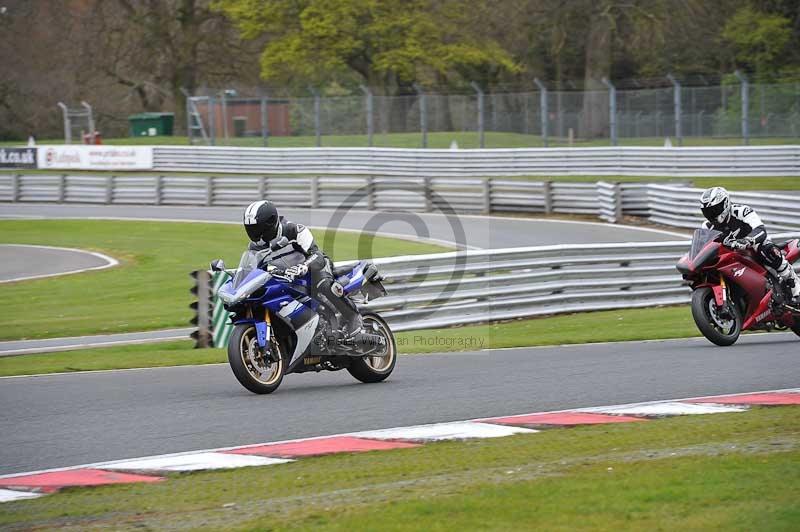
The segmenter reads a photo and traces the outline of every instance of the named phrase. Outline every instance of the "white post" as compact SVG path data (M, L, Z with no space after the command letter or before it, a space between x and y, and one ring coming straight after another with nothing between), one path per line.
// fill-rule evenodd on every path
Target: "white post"
M612 147L618 145L616 115L616 89L612 83L607 78L603 77L601 81L609 89L609 108L610 134Z
M745 75L738 70L734 73L741 83L741 99L742 97L741 110L742 115L741 122L741 128L744 144L749 146L749 82Z
M547 89L545 85L537 78L534 78L534 82L540 91L540 103L541 125L541 132L543 144L544 147L548 147L548 112Z
M61 102L58 102L57 105L61 108L63 116L65 144L71 144L71 125L67 106Z
M368 87L362 84L359 86L365 96L366 114L366 120L368 143L368 147L373 147L373 133L374 129L373 112L373 97L372 93Z
M679 146L682 146L682 139L681 116L682 113L681 108L681 84L670 74L666 77L672 82L674 89L674 95L675 135Z

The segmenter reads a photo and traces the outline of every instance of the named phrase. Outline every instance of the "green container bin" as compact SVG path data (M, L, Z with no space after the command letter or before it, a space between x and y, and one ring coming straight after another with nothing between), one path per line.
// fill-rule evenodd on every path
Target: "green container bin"
M174 113L165 113L147 112L129 116L128 118L130 125L130 134L132 137L153 136L172 136L174 127Z

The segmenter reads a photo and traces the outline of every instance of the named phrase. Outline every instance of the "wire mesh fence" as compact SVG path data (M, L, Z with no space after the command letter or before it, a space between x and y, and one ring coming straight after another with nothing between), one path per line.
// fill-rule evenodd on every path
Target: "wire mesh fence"
M469 148L537 147L544 146L663 145L667 139L674 145L747 144L751 142L790 141L800 139L800 83L755 84L742 78L741 82L706 86L681 86L678 82L658 88L615 88L612 83L602 90L549 90L542 84L540 90L509 92L484 92L475 85L473 92L449 93L430 92L418 87L416 93L396 96L378 95L365 88L359 94L328 96L313 92L307 96L280 98L251 94L230 96L226 90L189 98L187 105L189 140L192 144L295 147L315 146Z

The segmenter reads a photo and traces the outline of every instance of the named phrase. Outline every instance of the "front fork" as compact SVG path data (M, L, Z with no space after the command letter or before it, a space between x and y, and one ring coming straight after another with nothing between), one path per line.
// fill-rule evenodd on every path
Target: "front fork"
M270 336L272 331L271 320L269 311L265 306L264 311L264 321L255 321L255 326L257 334L257 340L260 350L265 357L266 360L267 356L277 362L277 357L281 355L270 348Z
M720 284L716 285L712 287L715 298L716 305L719 307L725 307L728 300L728 292L726 283L724 277L720 276Z
M732 317L734 315L731 308L734 304L730 299L730 292L724 277L720 276L720 284L712 286L715 299L715 303L720 310L721 316L728 318Z

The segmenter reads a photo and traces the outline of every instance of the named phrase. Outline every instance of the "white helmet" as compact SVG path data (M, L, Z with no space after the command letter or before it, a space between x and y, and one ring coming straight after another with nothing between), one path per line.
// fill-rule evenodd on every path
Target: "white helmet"
M706 219L713 224L724 224L728 219L731 212L731 204L728 192L724 187L713 187L704 191L700 199L701 205L701 210Z

